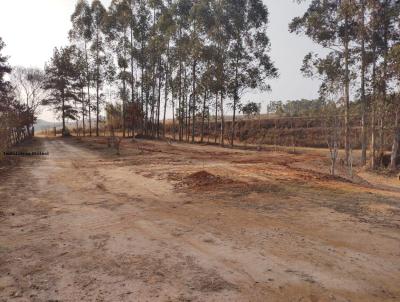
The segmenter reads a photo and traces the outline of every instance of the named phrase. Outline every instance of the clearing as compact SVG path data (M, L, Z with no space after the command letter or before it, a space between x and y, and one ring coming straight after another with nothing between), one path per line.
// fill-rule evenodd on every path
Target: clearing
M105 138L69 139L36 138L32 143L18 148L26 150L49 151L49 156L20 158L17 166L0 168L0 301L312 301L400 301L400 187L398 181L361 172L352 180L327 175L328 158L317 152L288 153L236 149L141 140L136 141L124 140L120 157L109 149Z

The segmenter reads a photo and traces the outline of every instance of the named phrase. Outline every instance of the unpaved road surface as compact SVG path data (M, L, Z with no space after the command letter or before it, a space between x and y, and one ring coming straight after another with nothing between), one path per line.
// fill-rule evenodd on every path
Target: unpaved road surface
M0 175L0 301L303 301L400 301L400 194L395 182L390 187L359 180L355 184L343 179L333 179L328 176L326 158L304 154L293 155L280 153L233 150L215 147L143 141L135 142L123 141L121 157L108 150L104 140L49 139L42 138L35 141L29 148L49 152L49 157L23 158L16 168L3 170Z

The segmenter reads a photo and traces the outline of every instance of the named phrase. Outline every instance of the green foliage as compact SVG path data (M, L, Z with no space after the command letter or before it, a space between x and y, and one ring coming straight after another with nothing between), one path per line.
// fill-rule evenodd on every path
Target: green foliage
M249 117L249 116L256 115L260 113L260 108L259 104L252 102L249 103L241 107L241 112L245 115Z
M270 103L269 107L269 111L274 113L280 116L289 117L314 117L319 115L323 110L327 104L323 99L310 100L304 99L299 100L287 101L284 103L280 101Z

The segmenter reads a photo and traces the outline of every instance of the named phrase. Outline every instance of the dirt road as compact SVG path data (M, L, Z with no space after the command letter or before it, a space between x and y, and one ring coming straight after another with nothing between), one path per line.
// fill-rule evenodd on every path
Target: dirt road
M247 151L143 141L123 143L121 156L114 155L101 140L81 141L39 138L28 148L50 152L48 157L23 158L17 168L0 172L0 301L312 301L400 301L400 192L394 187L383 187L360 181L355 184L342 179L331 179L325 173L325 158L267 152Z

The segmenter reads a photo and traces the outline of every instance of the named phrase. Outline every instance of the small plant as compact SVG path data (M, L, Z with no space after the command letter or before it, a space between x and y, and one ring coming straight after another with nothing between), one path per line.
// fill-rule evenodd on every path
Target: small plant
M120 145L121 141L122 141L120 137L114 137L113 143L114 145L115 151L116 149L116 154L119 155L120 155Z
M113 148L116 150L116 154L119 155L120 155L120 150L121 138L115 135L114 127L111 126L110 129L110 136L107 141L108 148Z

